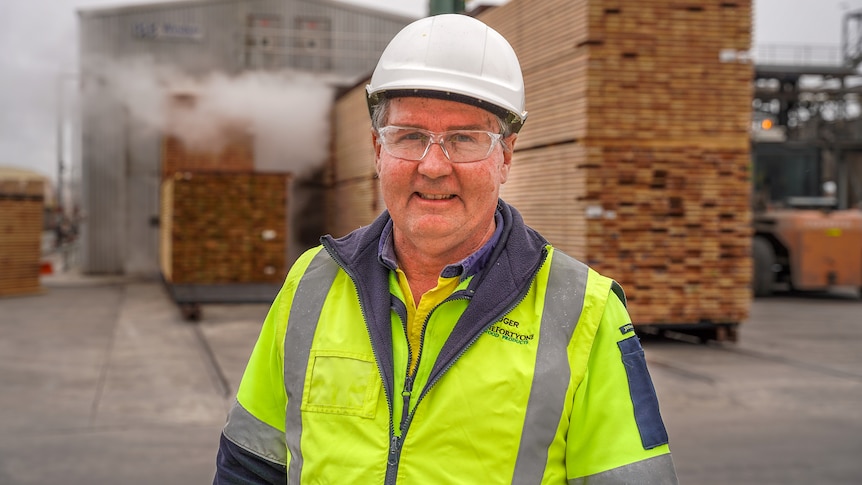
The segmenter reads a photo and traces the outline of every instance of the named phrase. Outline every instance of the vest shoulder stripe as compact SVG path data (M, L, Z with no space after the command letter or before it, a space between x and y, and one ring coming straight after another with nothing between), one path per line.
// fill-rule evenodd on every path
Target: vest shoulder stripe
M677 485L678 481L670 452L650 458L632 463L597 474L567 480L569 485L612 485L628 483L636 483L642 485Z
M555 437L562 413L571 375L567 352L568 345L578 321L583 305L589 268L584 264L559 251L554 251L551 257L536 359L534 380L530 393L518 455L513 476L513 483L541 483L548 457L548 450Z
M291 454L288 466L288 483L299 483L301 474L303 460L300 445L302 430L301 407L309 357L312 342L325 300L339 269L337 264L326 251L322 250L315 255L298 283L288 318L287 328L284 341L284 378L287 401L285 420L285 435L287 451Z
M246 410L239 402L235 401L228 415L228 420L223 431L225 437L238 446L259 457L283 466L286 465L286 450L283 435L281 431L258 419Z

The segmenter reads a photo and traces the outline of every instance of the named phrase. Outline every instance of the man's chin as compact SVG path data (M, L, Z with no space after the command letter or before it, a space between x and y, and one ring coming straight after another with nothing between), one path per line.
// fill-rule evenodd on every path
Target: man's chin
M414 219L407 227L413 237L433 239L450 237L463 231L465 224L456 222L450 218L438 215L426 215Z

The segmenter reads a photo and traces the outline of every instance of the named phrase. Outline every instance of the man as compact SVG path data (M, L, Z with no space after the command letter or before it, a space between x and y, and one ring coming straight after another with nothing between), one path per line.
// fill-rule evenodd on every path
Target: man
M513 49L500 35L476 19L459 15L441 15L416 21L397 34L382 55L368 87L377 170L386 210L375 222L340 239L328 237L297 260L270 311L243 378L220 443L215 484L300 483L379 484L556 484L677 483L656 396L618 285L549 245L540 235L526 226L516 210L498 198L501 185L507 181L517 133L526 118L522 75Z

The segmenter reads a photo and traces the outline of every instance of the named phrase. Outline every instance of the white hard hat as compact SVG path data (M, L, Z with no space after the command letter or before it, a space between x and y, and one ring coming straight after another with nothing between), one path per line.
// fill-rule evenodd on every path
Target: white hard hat
M406 96L438 97L463 102L481 107L501 116L515 133L520 129L526 118L523 76L516 54L504 37L477 19L462 14L443 14L418 20L406 26L392 39L382 54L366 89L370 111L383 98Z

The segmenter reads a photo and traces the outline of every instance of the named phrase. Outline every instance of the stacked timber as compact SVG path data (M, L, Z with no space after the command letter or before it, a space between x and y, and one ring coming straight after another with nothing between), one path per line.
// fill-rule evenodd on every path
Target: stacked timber
M161 260L162 272L167 282L179 284L281 283L286 275L286 230L289 175L265 173L177 172L174 177L163 180L161 200Z
M648 0L627 3L620 0L517 0L483 14L480 18L508 38L517 52L524 71L529 118L519 138L509 181L503 188L503 197L521 209L526 220L558 247L622 283L635 324L739 323L747 317L750 301L749 126L752 68L744 54L750 46L751 0Z
M193 172L197 171L212 172L236 172L241 173L254 171L254 155L253 138L249 133L241 131L235 131L226 134L220 141L219 145L213 148L203 149L192 147L177 135L165 135L162 145L162 178L169 178L178 172Z
M254 140L250 123L246 120L208 119L198 109L201 100L198 95L186 92L173 93L168 100L166 117L168 132L163 138L161 160L162 178L171 178L177 172L211 171L226 172L249 172L254 170Z
M2 168L0 172L0 296L33 294L41 291L40 278L41 247L44 211L44 179L40 176L36 176L28 172Z
M327 164L326 182L329 187L326 206L327 231L336 237L340 237L361 226L369 224L383 209L376 176L374 149L371 136L371 126L365 94L365 82L337 98L332 115L333 137L331 163Z
M168 106L168 126L171 132L162 139L162 180L160 200L160 264L163 277L170 285L281 284L287 274L288 236L288 195L292 175L288 173L264 173L255 171L255 140L248 123L240 120L217 119L205 120L197 110L201 100L195 93L177 93L170 98Z

